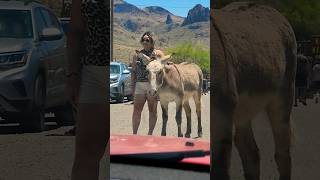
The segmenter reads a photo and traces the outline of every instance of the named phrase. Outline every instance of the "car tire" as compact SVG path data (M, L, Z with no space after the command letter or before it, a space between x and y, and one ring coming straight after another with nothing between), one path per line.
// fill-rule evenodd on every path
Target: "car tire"
M30 112L22 113L20 116L20 123L23 129L23 131L28 132L41 132L45 130L45 112L44 108L45 104L45 83L44 79L42 75L38 75L35 80L34 87L34 98L32 102L32 106Z
M123 103L124 99L124 89L125 89L124 85L121 85L119 91L119 95L117 99L117 103Z
M128 95L127 98L129 101L133 101L134 97L133 95Z
M66 104L58 108L58 109L55 113L56 122L58 125L59 126L71 126L75 124L76 109L75 108L77 107L73 107L71 103L69 102L66 103Z

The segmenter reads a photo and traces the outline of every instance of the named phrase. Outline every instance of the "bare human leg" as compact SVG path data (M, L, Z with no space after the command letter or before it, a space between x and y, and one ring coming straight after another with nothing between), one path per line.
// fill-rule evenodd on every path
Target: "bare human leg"
M94 180L98 180L99 172L99 167L100 161L104 154L106 149L107 144L109 137L109 126L108 119L107 104L102 104L80 103L79 106L79 111L77 117L76 143L75 150L75 158L72 171L72 180L86 180L90 179Z
M143 109L144 105L146 101L146 96L142 94L136 94L134 97L134 108L132 118L132 122L133 134L137 134L138 130L141 120L141 113Z

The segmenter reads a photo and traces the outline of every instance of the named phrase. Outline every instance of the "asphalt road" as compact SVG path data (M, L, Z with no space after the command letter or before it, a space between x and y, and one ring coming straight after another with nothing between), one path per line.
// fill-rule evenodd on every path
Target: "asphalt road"
M71 171L74 154L74 137L70 136L61 136L65 131L70 129L72 127L65 127L59 128L54 125L47 125L48 130L42 133L19 134L19 128L15 125L0 125L0 180L71 180ZM101 173L100 180L107 180L107 162L106 155L101 163Z
M292 117L292 124L294 136L292 138L292 151L293 165L292 174L293 180L320 180L320 173L319 169L320 165L320 133L319 129L320 123L320 104L315 105L313 101L309 101L309 106L304 106L294 107ZM276 164L273 157L274 155L274 149L273 138L270 126L264 113L261 113L253 122L254 133L260 150L261 160L261 180L274 180L278 179L278 174ZM237 151L233 148L232 167L231 169L232 173L232 179L237 180L244 180L242 175L243 173L239 156Z
M320 104L315 105L313 101L309 101L309 105L305 106L293 107L292 124L294 136L292 139L293 143L292 146L293 168L293 180L316 180L320 179L320 173L319 169L320 165ZM266 117L265 113L261 113L254 119L253 124L254 131L257 143L259 147L261 156L261 180L273 180L278 179L278 174L276 165L274 159L274 149L273 138L270 126ZM124 134L132 134L131 119L133 105L129 102L122 104L111 104L111 133ZM203 96L202 103L203 126L204 134L203 139L210 140L210 134L209 129L210 100L209 95ZM231 174L233 180L244 180L241 162L237 150L233 147ZM177 127L174 118L174 113L175 105L171 104L169 107L169 118L167 130L169 136L177 136ZM148 131L148 115L147 106L145 105L142 115L142 120L138 134L146 135ZM196 114L195 116L193 101L191 101L192 113L192 137L196 137ZM161 114L161 108L158 106L159 118L153 135L160 135L161 131L161 124L162 119ZM185 115L183 115L183 130L185 130L186 120Z
M70 179L74 147L74 137L64 136L60 136L71 127L59 128L52 124L48 124L47 131L40 133L19 133L17 126L13 125L4 125L0 124L0 180L66 180ZM320 104L316 105L310 101L308 106L294 107L292 123L294 130L292 153L293 161L293 180L316 180L320 179L320 173L319 169L320 165L320 133L319 129L320 121ZM260 149L261 157L261 180L274 180L278 177L275 163L273 157L273 150L274 146L270 127L262 112L254 121L253 125L256 138ZM131 134L131 120L132 106L129 102L122 104L111 104L111 132L119 134ZM241 164L237 151L233 148L232 167L231 171L233 180L243 180ZM203 122L204 134L203 139L209 140L209 115L210 109L208 105L209 101L208 96L203 96ZM173 114L174 112L174 103L170 109L170 113L168 125L168 135L173 136L177 135L176 125ZM147 134L148 121L147 119L148 115L147 111L144 111L141 126L139 130L139 134ZM101 179L107 179L108 175L106 170L108 161L105 156L101 164ZM193 108L193 122L192 137L196 136L196 122ZM160 135L161 125L161 117L156 126L154 135ZM185 116L183 116L183 128L185 131Z

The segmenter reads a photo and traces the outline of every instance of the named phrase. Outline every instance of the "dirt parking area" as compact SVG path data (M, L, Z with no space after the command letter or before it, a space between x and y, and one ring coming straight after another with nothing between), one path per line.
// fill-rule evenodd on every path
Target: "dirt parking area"
M133 103L129 102L118 104L110 104L110 120L111 118L110 124L111 128L110 130L111 134L132 134L132 123ZM203 135L202 139L210 141L210 95L209 93L202 96L202 107L201 105ZM167 130L167 136L173 136L177 137L177 125L175 119L175 111L176 107L175 103L170 103L169 106ZM146 103L143 110L141 117L141 123L137 134L143 135L147 135L149 126L148 113L148 108ZM191 137L197 137L197 118L196 114L194 101L190 99L190 103L192 114L192 132ZM159 136L161 135L162 121L162 112L160 102L158 104L158 118L156 126L153 135ZM184 135L186 129L186 117L183 109L182 118L182 130Z

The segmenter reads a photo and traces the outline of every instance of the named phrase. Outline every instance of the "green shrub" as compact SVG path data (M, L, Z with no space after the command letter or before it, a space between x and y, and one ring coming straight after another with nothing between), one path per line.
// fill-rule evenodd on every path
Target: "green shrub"
M172 60L175 63L188 62L192 62L198 65L199 65L203 72L204 73L209 73L210 71L210 53L209 49L198 43L194 44L191 42L184 42L186 43L181 43L176 45L176 46L168 48L165 50L167 54L171 54L174 53Z

